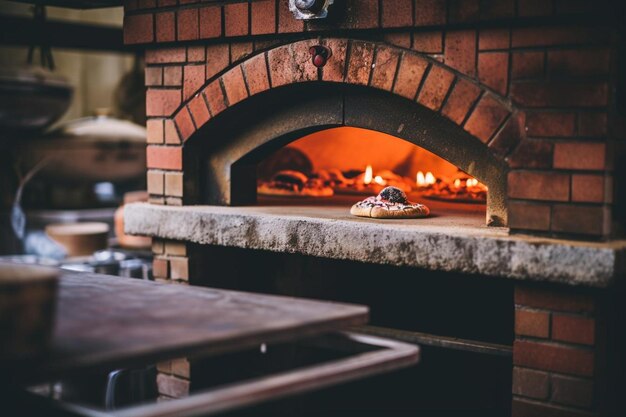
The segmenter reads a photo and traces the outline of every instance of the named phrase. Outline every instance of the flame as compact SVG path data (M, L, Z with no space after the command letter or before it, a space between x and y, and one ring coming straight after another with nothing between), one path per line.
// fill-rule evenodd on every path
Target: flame
M416 184L421 187L422 187L426 184L424 175L422 171L418 171L417 175L416 176Z
M380 176L379 175L374 178L374 181L376 184L383 185L383 186L386 185L386 181Z
M364 176L364 180L363 180L366 185L371 183L373 178L373 170L371 165L367 165Z
M432 185L436 183L436 179L432 172L428 172L424 175L423 171L418 171L417 175L416 176L416 184L420 187L426 187L430 185Z
M481 189L487 189L487 187L481 184L477 179L473 178L458 178L454 180L453 184L455 188L461 188L465 187L466 188L477 187Z

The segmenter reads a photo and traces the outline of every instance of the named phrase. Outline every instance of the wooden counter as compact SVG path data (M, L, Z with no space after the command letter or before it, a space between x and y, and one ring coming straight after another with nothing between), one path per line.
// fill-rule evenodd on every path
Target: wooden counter
M368 307L171 284L100 275L65 272L60 281L54 336L48 356L39 360L0 362L0 396L6 409L20 409L22 415L145 417L191 417L218 414L225 411L340 384L415 364L419 357L419 349L416 345L339 331L349 326L364 324L368 318ZM50 382L86 372L138 366L178 357L191 358L255 348L264 343L292 342L296 343L313 339L324 345L333 346L349 354L310 365L296 365L291 369L223 385L173 401L144 403L110 411L96 406L59 401L33 394L21 388L36 382Z
M13 361L1 365L1 374L11 377L12 381L36 382L83 371L142 364L175 357L211 354L250 347L268 342L286 341L366 323L368 316L368 307L361 306L186 286L162 284L146 281L102 275L64 272L60 282L54 335L49 355L41 360Z

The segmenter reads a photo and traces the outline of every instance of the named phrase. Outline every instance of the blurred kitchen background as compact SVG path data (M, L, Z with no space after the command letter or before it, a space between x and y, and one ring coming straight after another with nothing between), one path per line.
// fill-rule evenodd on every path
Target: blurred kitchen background
M149 239L124 236L121 213L124 202L145 200L145 104L143 58L122 43L123 7L83 9L36 5L18 2L0 1L0 231L0 256L31 263L57 264L70 269L116 274L145 278L150 278ZM52 0L44 3L72 7L72 0ZM95 7L117 3L103 0L90 2Z
M104 44L101 50L86 49L72 49L65 47L53 47L52 51L56 68L54 73L64 76L74 88L74 97L67 111L58 122L64 122L91 115L99 109L110 109L116 113L120 110L116 108L115 91L123 76L131 71L135 62L135 56L131 50L123 50L122 37L123 7L114 7L94 9L75 9L46 6L47 20L80 24L97 28L103 26L108 29L119 31L119 43L109 45L109 51ZM10 44L5 35L0 45L0 62L3 67L12 64L26 63L30 46ZM33 20L34 5L8 1L0 1L0 15ZM39 50L34 55L35 65L40 63ZM23 42L27 42L26 37L33 34L25 34ZM16 39L21 34L14 34Z

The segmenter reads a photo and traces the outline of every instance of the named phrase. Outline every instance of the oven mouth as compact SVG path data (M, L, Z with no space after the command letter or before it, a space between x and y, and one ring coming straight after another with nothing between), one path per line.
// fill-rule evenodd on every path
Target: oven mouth
M384 133L359 128L343 126L320 131L305 136L270 154L257 165L257 206L292 206L324 208L348 211L356 203L380 195L381 201L403 204L401 206L389 204L391 208L405 207L405 203L424 205L431 209L432 216L437 217L450 212L457 214L464 213L471 217L485 218L488 188L479 181L449 162L426 150L409 142Z
M455 179L475 179L488 188L485 205L430 200L442 216L447 211L466 211L479 218L482 225L505 226L507 221L506 200L506 175L508 168L505 162L499 158L483 143L449 120L414 102L385 92L364 87L317 82L278 88L255 96L230 108L203 126L185 145L185 167L190 159L195 159L202 175L194 203L209 205L247 206L272 204L268 199L257 195L259 179L258 166L271 155L288 145L294 146L300 139L314 141L316 136L327 134L337 128L347 130L353 129L388 137L406 144L407 149L424 150L450 163L457 170L458 178L449 178L453 185ZM328 201L331 206L348 208L361 198L334 198ZM273 203L288 206L302 206L296 198ZM320 206L321 200L304 199L304 205ZM412 168L402 174L416 179L418 171ZM354 154L359 149L347 149L346 154ZM360 163L352 168L363 169L367 168Z

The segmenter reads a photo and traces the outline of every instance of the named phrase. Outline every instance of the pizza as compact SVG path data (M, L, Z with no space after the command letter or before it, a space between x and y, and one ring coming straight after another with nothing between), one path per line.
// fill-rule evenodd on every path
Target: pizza
M319 179L324 182L325 185L332 187L341 186L349 183L352 181L347 178L344 175L339 169L321 169L316 171L311 174L311 178L315 179Z
M261 195L272 196L301 197L328 197L334 194L333 189L329 186L320 178L309 178L304 174L300 172L292 170L285 170L277 172L269 181L263 181L258 184L257 189L257 193Z
M385 188L376 196L369 197L353 205L350 211L351 214L359 217L382 218L394 218L398 219L417 218L427 217L430 212L429 208L422 204L409 202L405 193L399 188L390 186Z
M449 202L466 203L485 204L487 197L487 188L483 185L479 183L472 185L468 185L467 179L457 179L453 182L443 181L437 180L437 182L422 190L421 195L426 198L433 200L437 200Z

